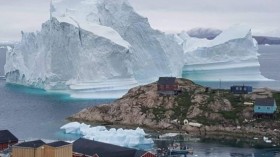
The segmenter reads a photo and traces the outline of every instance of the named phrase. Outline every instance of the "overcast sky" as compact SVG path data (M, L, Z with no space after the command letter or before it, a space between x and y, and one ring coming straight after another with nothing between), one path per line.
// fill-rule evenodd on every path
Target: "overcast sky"
M261 35L280 36L280 0L129 0L132 5L138 13L148 18L152 27L166 32L179 32L183 30L188 30L197 27L207 27L223 29L235 24L245 24L252 27L254 34ZM20 40L20 31L22 30L26 32L40 30L41 24L47 20L49 16L49 0L0 0L0 41L13 40Z

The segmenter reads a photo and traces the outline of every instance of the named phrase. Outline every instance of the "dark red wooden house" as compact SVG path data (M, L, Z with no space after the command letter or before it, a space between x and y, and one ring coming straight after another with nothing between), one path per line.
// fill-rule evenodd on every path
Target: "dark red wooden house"
M174 77L160 77L157 83L158 93L164 95L175 95L178 91L178 83L176 82L176 78Z
M13 145L17 143L18 143L18 138L15 137L10 131L6 130L0 130L0 151L7 149L8 147Z

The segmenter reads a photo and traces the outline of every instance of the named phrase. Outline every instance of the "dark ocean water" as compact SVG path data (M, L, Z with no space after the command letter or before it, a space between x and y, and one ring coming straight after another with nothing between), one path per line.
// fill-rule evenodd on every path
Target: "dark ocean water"
M47 93L43 90L35 89L12 85L7 85L4 80L0 80L0 129L10 129L15 135L21 139L36 139L40 138L58 140L58 139L69 140L77 138L72 136L65 136L59 129L63 124L67 123L66 117L70 116L72 114L77 112L86 107L103 103L111 102L113 100L77 100L69 99L67 95L50 93ZM234 147L230 144L226 144L218 142L204 142L197 139L192 139L190 140L184 140L188 145L194 148L194 156L207 157L280 157L280 147L278 146L267 149L258 149L250 148L250 146L246 146L246 148ZM261 46L260 49L261 56L259 58L261 65L261 71L264 76L276 80L280 80L280 75L279 71L280 65L280 46L271 46L267 47ZM169 140L156 141L157 146L166 145L176 139L167 139ZM0 53L0 65L3 66L4 59L5 55ZM278 81L274 82L270 82L272 86L279 86ZM254 82L260 86L266 86L266 83L258 82ZM210 82L204 82L207 86L211 86ZM2 67L0 67L0 76L3 71ZM217 83L212 83L212 86L217 86ZM225 82L222 86L227 86Z

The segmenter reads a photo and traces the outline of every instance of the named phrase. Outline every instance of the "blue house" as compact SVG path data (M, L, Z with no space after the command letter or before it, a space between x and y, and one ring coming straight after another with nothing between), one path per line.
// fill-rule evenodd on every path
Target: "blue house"
M276 115L275 114L277 110L277 105L275 99L271 98L262 98L260 99L261 98L257 99L256 100L254 104L254 116L258 117L263 116L268 116L272 117Z
M252 86L247 86L241 85L243 86L238 86L234 85L236 86L231 86L231 92L234 94L247 94L251 92L252 92Z

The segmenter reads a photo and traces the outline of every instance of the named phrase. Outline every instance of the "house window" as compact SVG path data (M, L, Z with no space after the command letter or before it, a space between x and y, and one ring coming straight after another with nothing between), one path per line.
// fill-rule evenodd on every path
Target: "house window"
M236 86L236 90L239 90L238 86L237 88Z

